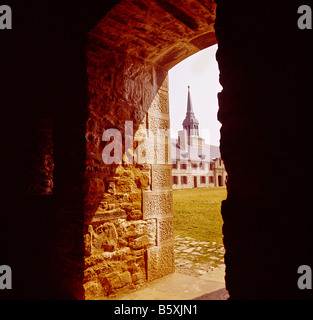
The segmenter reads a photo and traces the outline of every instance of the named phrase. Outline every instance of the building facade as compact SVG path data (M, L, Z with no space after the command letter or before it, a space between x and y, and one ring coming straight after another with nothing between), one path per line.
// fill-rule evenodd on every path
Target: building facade
M219 147L206 144L204 139L199 136L199 123L194 114L191 98L190 88L188 85L187 108L186 116L182 124L184 129L178 132L178 138L171 141L172 177L172 183L173 189L208 187L222 187L226 185L227 175L224 164L220 156Z

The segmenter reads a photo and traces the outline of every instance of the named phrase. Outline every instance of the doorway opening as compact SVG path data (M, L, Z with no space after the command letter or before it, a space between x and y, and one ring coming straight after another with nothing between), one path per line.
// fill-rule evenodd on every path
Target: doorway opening
M222 176L220 174L218 177L218 186L221 187L223 186Z
M221 203L226 197L226 189L221 178L226 175L219 149L219 136L220 124L217 119L218 104L217 99L217 93L222 90L219 81L219 72L215 56L217 44L199 52L181 62L169 71L169 87L171 134L171 153L173 182L173 204L175 247L175 266L177 272L199 277L212 277L224 284L224 251L222 231ZM176 178L182 175L187 178L191 183L181 184ZM180 163L184 161L184 167Z
M149 1L147 5L139 1L124 0L117 5L89 31L87 57L89 110L86 126L87 171L85 177L86 185L84 227L84 233L87 271L93 276L84 278L84 285L86 296L90 297L115 294L168 275L175 271L173 221L172 182L187 188L195 182L189 172L203 170L198 166L191 168L187 161L177 164L177 168L183 171L172 180L172 165L170 157L171 144L170 135L168 71L182 60L205 48L212 46L217 42L214 29L215 4L207 8L201 1L186 2L175 0L175 4L167 5L162 1ZM96 258L105 251L106 266ZM189 132L197 134L198 128L189 126ZM103 150L112 150L113 146L118 152L112 154ZM115 137L114 141L109 137L103 135L104 132ZM187 143L183 135L181 141ZM197 187L201 184L197 177ZM197 154L204 159L204 154Z
M197 188L198 184L197 186L197 178L198 177L194 176L194 188Z

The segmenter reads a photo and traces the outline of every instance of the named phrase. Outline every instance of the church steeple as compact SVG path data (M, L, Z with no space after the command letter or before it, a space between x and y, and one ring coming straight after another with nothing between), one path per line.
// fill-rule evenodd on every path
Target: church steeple
M188 139L189 140L190 140L190 136L199 136L199 123L194 114L191 98L190 90L190 86L188 86L187 108L186 116L182 124L184 129L187 131Z

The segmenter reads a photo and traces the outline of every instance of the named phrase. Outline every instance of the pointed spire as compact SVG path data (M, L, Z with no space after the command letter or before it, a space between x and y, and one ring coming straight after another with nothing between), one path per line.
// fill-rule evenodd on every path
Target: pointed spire
M187 109L186 116L182 124L183 124L183 128L187 130L188 134L188 136L193 135L198 135L199 133L198 129L199 123L197 119L195 117L194 113L191 99L190 86L188 86L187 106Z
M187 105L187 116L189 112L190 113L194 114L193 109L191 98L190 90L190 86L188 84L188 90Z

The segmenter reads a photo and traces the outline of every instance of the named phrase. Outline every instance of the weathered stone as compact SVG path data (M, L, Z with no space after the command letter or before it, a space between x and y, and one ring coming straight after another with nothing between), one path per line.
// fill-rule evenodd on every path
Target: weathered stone
M105 258L102 254L93 254L84 259L85 267L87 268L98 264L104 262Z
M147 249L147 271L148 281L151 281L172 273L175 271L174 256L174 245L172 243L164 245Z
M85 299L89 300L90 299L92 300L103 297L103 296L107 295L105 291L104 289L103 291L103 287L99 281L90 281L83 284L83 285L85 293Z
M97 279L97 275L94 269L90 268L89 268L84 271L84 281L88 282L89 281L95 281Z
M131 276L129 272L127 271L123 273L120 273L116 271L109 274L101 274L99 275L99 279L103 287L110 291L111 292L124 286L131 283Z
M141 210L131 210L127 216L127 220L138 220L142 219L143 215Z
M173 218L169 218L167 219L158 219L158 245L159 245L167 241L173 242L174 240L174 233Z
M144 192L143 195L143 218L146 219L156 218L161 217L172 216L172 191L159 191L157 192Z
M201 50L202 50L216 43L217 42L215 32L209 32L192 39L191 42L192 44Z
M92 237L92 239L93 249L98 250L109 251L113 252L116 248L118 239L117 233L115 227L113 223L105 223L97 228L94 233Z
M92 248L91 235L89 234L85 234L84 236L85 252L86 256L90 255L92 250Z
M137 174L135 180L138 188L145 190L149 188L150 182L150 173L148 172L141 172Z
M137 204L141 202L141 192L139 191L135 192L131 192L129 195L129 199L133 205L133 209L134 207L135 202Z
M155 96L152 102L151 102L149 110L155 112L153 113L165 114L169 114L169 100L168 91L167 91L160 89L156 95ZM163 81L167 81L169 79L165 78L167 79Z
M155 245L155 240L153 243L151 240L149 236L148 235L144 235L138 238L137 238L130 242L130 247L135 250L145 248L148 246Z
M152 165L152 191L159 190L167 190L171 189L172 183L172 167L169 163L169 165Z
M137 272L133 274L132 275L132 281L135 285L136 284L143 282L145 280L146 280L145 274L144 273L140 271L141 272Z
M170 124L168 116L166 115L154 114L156 113L149 112L148 115L148 126L152 133L156 135L160 130L167 131L170 129Z
M125 286L131 283L132 281L130 272L126 271L120 275L121 282L122 286Z

